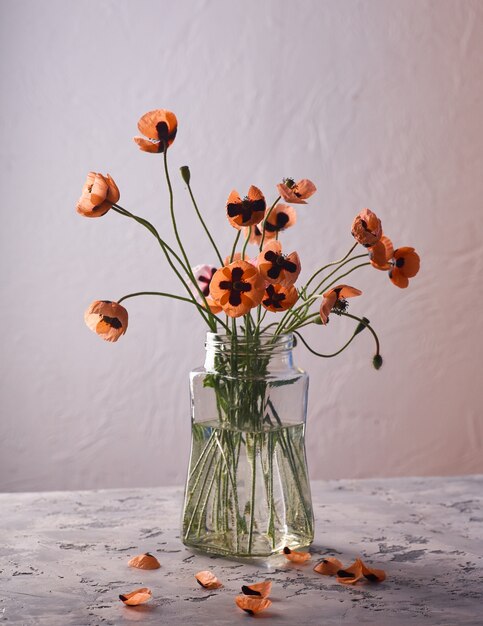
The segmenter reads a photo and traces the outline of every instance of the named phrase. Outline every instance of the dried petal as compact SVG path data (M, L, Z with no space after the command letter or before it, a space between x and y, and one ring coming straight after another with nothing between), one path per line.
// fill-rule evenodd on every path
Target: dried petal
M235 599L237 606L251 615L258 613L270 607L272 603L268 598L259 597L244 595L238 595Z
M283 551L287 559L295 563L303 563L307 561L311 558L311 554L308 552L294 551L287 547L284 547Z
M383 582L386 578L386 574L384 570L372 568L368 568L361 560L362 570L362 574L368 581L373 582Z
M156 557L148 552L147 553L135 556L128 562L128 566L147 570L151 570L160 568L160 564Z
M244 595L259 597L263 598L268 597L271 591L272 583L270 580L265 581L248 585L243 585L241 590Z
M336 573L344 567L341 561L334 557L327 557L322 560L314 566L314 571L320 574L325 575L332 576L338 574Z
M362 563L360 559L356 559L356 561L352 565L347 568L338 570L337 575L337 582L345 584L354 584L358 581L363 577L362 570Z
M140 588L128 593L119 595L120 600L126 605L131 606L135 606L144 603L148 601L152 598L152 591L148 588Z
M218 579L211 571L205 570L206 571L201 571L194 575L197 581L202 587L208 589L216 589L221 587L222 583Z

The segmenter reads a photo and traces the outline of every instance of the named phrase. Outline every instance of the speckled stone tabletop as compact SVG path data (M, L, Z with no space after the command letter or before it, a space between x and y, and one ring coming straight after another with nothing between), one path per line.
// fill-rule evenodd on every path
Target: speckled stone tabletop
M314 482L312 488L316 522L316 536L311 561L304 565L292 565L282 556L265 561L235 561L193 553L180 543L179 530L182 490L178 488L133 489L102 491L0 494L0 621L12 624L62 626L145 624L168 624L225 625L259 618L273 624L296 625L383 624L389 626L408 624L450 626L483 625L483 475L451 478L424 478ZM372 566L385 569L387 576L385 583L345 586L312 570L317 560L329 555L337 556L346 566L358 556ZM272 579L272 607L254 618L236 608L234 599L243 583ZM120 602L118 595L146 585L153 591L153 600L143 606L127 608ZM147 571L127 567L129 557L147 551L156 554L162 569ZM201 588L194 579L194 572L210 568L225 585L214 592Z

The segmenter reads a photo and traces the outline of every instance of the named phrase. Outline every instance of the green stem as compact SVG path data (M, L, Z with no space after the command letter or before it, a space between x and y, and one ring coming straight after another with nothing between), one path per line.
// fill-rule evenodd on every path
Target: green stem
M274 202L270 208L263 221L262 234L259 250L262 251L264 243L266 230L266 223L271 213L280 200L282 196L278 196L278 197Z
M311 348L309 344L305 340L301 334L296 331L292 332L299 337L302 342L311 353L317 356L324 358L331 358L339 354L349 346L354 339L358 333L354 333L351 337L339 350L335 352L330 354L326 354L320 353Z
M252 226L250 226L248 232L248 234L244 243L242 250L241 256L242 260L245 260L245 254L246 250L252 231Z
M232 264L236 249L241 233L241 230L238 230L232 249L230 257L230 264L231 262Z
M190 184L188 183L187 185L190 196L194 207L198 217L210 241L219 260L220 266L224 266L223 260L214 240L208 228L205 223L203 218L200 212L193 194Z
M363 324L372 334L376 344L376 354L379 355L380 353L380 343L378 337L376 333L372 327L364 318L360 318L357 316L350 314L346 312L341 312L340 315L356 320Z
M253 538L253 534L255 515L255 502L256 480L256 463L257 441L257 434L252 432L253 440L252 469L251 501L250 508L250 521L248 541L248 553L251 554L252 548Z
M336 261L331 262L317 270L310 278L304 287L305 291L307 290L310 283L314 280L316 276L329 267L343 263L350 255L359 243L356 242L350 249L346 255L340 259Z

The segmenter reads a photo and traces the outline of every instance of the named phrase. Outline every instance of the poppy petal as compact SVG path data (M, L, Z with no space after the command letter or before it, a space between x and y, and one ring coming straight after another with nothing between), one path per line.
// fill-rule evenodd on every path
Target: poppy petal
M144 603L148 601L152 598L152 591L148 588L140 588L126 594L120 594L119 598L125 605L132 606L136 606L140 604Z
M384 570L372 568L368 568L361 560L362 572L363 576L370 582L383 582L386 578L386 574Z
M246 595L265 598L269 596L271 591L272 585L271 581L267 580L262 582L242 586L242 594Z
M286 546L283 550L285 557L292 562L297 563L303 563L311 559L311 554L308 552L294 551L287 547Z
M150 570L156 569L160 568L160 564L155 556L148 552L144 554L138 555L130 559L128 566L141 569Z
M203 587L207 589L215 589L219 588L223 586L219 580L211 571L205 570L206 571L201 571L194 575L198 583Z
M252 615L263 611L270 607L272 603L268 598L251 596L245 595L240 595L235 598L235 602L239 608Z
M352 565L347 568L342 569L338 570L337 575L337 582L344 584L354 584L360 580L363 576L362 571L362 563L360 559L356 559L356 560Z
M332 576L337 574L337 572L343 568L342 562L338 559L334 557L327 557L322 560L314 566L314 571L320 574Z

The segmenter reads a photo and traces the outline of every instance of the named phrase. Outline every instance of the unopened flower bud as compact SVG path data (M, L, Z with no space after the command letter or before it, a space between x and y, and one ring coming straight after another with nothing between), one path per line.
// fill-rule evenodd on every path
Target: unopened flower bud
M180 171L182 178L187 185L189 185L190 181L190 171L189 167L185 165L180 167Z
M373 358L373 365L376 370L379 370L381 367L383 363L383 359L381 355L380 354L376 354Z
M363 331L367 326L370 322L366 317L363 317L356 328L354 335L356 335Z

